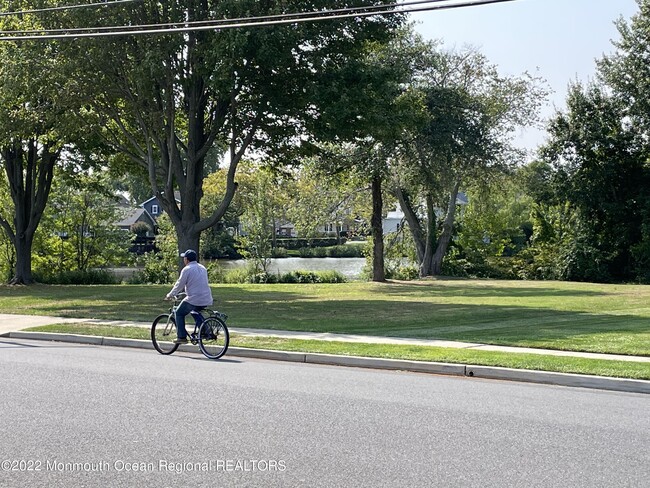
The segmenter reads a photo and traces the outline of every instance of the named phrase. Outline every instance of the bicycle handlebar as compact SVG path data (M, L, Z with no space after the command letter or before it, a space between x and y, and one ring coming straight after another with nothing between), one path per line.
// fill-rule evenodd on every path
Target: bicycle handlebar
M176 302L181 300L188 295L184 292L182 292L178 294L179 295L168 297L166 295L165 300L175 301Z

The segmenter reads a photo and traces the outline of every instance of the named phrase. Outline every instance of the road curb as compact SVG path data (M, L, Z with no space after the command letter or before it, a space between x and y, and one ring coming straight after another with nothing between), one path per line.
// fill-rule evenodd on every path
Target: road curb
M479 378L484 378L555 385L608 390L626 392L650 394L650 381L621 378L595 376L566 373L525 370L482 366L467 366L467 376Z
M331 365L369 368L376 369L401 370L435 374L465 376L466 370L466 366L461 364L457 364L417 361L401 360L381 358L371 358L355 356L345 356L314 353L305 353L305 362L309 363Z
M399 370L432 374L449 375L554 385L637 393L650 394L650 381L642 380L527 370L458 364L376 358L267 350L232 347L227 352L227 356L233 356L272 360L376 369ZM52 341L147 349L154 349L149 340L130 339L69 334L15 331L1 336L17 339ZM183 345L178 349L183 352L197 352L195 346Z

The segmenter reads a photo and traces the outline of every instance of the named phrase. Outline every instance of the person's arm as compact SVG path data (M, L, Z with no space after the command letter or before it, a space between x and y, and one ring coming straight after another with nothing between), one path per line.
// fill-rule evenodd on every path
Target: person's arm
M187 283L187 273L185 272L187 268L183 268L178 279L170 292L166 295L166 299L170 299L176 296L181 292L185 291L185 287Z

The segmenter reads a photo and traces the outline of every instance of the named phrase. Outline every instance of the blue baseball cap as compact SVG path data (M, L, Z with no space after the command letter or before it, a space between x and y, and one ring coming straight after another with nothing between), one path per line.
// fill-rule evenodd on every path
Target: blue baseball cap
M189 249L188 250L180 254L180 257L187 258L189 262L190 261L196 261L197 259L197 255L196 251Z

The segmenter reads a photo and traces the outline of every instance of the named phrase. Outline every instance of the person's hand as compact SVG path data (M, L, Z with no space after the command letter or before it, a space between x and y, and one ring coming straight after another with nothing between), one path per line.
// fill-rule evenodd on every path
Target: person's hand
M165 301L171 301L172 299L172 297L168 295L167 294L164 298Z

